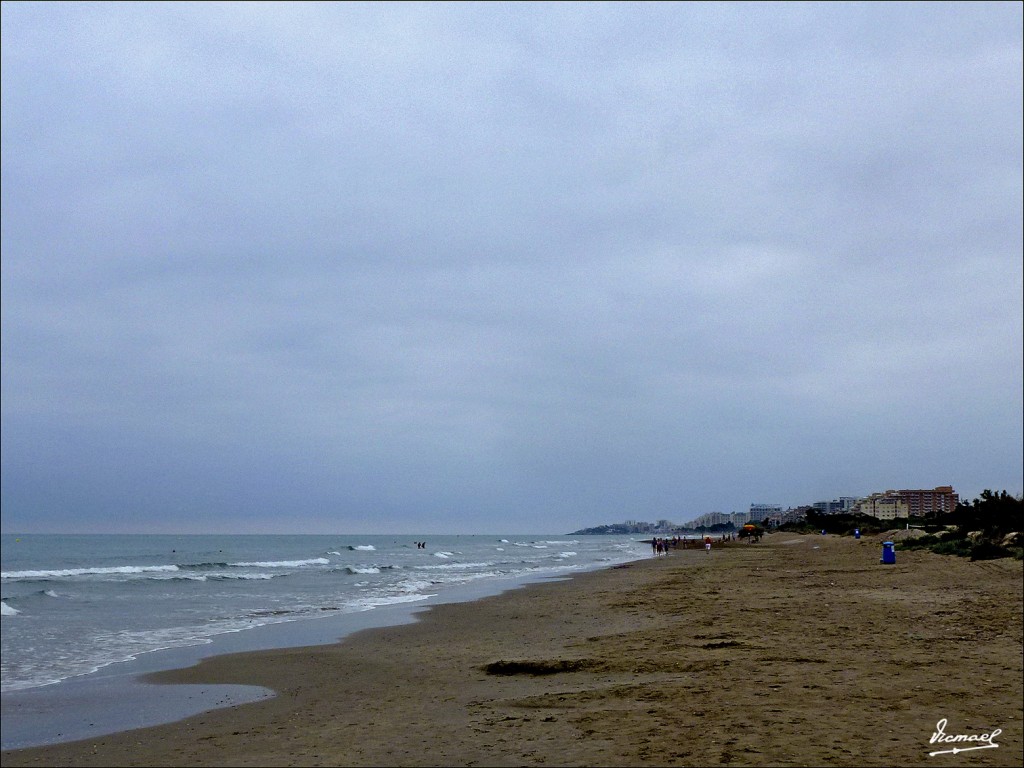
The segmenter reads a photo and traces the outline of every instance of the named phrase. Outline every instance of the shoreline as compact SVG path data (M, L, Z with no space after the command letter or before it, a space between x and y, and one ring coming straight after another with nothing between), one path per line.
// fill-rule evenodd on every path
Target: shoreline
M355 632L340 643L213 656L190 668L154 673L149 679L165 683L260 685L277 691L277 697L199 714L181 721L102 737L4 752L4 765L704 765L952 765L952 756L929 757L929 741L939 720L947 719L946 733L976 734L1001 729L998 748L970 754L971 765L1019 765L1023 754L1022 563L1006 560L973 563L926 552L900 551L896 565L879 565L879 540L774 533L758 544L716 544L711 554L691 549L523 586L471 602L434 603L407 624Z
M48 686L0 693L3 718L3 752L60 744L171 723L220 708L239 705L272 697L274 692L263 687L244 684L155 686L147 681L151 674L189 668L208 658L239 653L335 644L358 631L380 629L416 621L419 613L446 602L470 602L535 583L569 578L573 575L610 566L591 566L569 573L519 575L455 585L417 601L389 604L366 610L267 625L214 636L209 642L151 651Z

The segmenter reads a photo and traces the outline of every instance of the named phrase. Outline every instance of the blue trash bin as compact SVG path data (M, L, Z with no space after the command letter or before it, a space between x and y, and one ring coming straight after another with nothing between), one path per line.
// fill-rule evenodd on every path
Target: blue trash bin
M855 539L860 539L860 532L859 528L856 528L854 533Z
M893 541L887 541L883 543L882 557L880 562L886 564L895 564L896 561L894 545Z

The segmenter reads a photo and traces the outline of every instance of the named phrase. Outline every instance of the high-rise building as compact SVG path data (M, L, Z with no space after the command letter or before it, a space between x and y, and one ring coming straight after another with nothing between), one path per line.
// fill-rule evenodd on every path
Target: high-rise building
M751 521L759 523L765 519L775 520L780 518L782 513L782 506L777 504L757 503L751 503L749 512Z
M732 512L729 517L732 524L738 528L750 522L751 518L749 512Z
M953 490L952 486L940 486L930 490L922 489L909 490L905 489L897 491L898 496L907 504L910 516L914 517L932 514L942 514L954 511L959 501L959 495Z

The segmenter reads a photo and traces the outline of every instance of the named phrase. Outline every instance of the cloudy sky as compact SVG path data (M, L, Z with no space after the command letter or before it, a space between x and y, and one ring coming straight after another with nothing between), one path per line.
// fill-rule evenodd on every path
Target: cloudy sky
M2 517L4 531L556 533L626 519L686 521L708 511L746 510L753 501L791 505L882 490L951 484L968 499L986 488L1022 491L1022 7L1020 3L712 4L17 3L2 5Z

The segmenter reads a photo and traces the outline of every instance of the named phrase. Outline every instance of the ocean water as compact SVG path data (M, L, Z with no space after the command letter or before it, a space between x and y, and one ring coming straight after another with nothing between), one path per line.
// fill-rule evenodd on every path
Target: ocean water
M113 666L164 650L210 644L220 637L276 624L309 622L343 614L367 614L363 625L373 625L372 611L390 606L459 598L467 585L476 585L480 594L499 592L506 585L589 570L649 556L651 548L633 536L495 536L195 535L5 535L0 536L0 566L2 573L0 688L4 693L21 692L88 677Z

